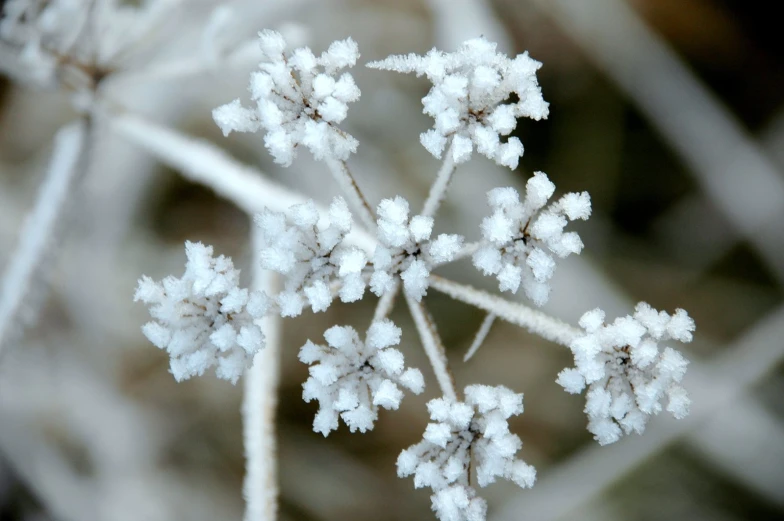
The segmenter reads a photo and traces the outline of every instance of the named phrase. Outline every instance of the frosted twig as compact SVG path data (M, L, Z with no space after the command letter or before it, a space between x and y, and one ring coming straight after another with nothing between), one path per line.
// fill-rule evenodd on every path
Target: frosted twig
M423 206L422 215L428 217L434 216L438 210L447 192L451 179L456 167L452 149L454 145L450 145L441 167L431 187L427 198Z
M54 141L54 149L45 179L38 193L35 204L27 219L20 235L20 241L9 261L3 276L2 289L0 296L0 356L12 330L19 327L19 321L25 301L36 281L36 275L45 259L54 241L62 220L62 215L73 187L75 178L79 170L79 165L86 153L86 134L89 123L85 121L62 128L57 134Z
M207 186L249 214L260 212L265 208L283 213L292 205L305 203L307 198L267 179L263 172L236 161L220 148L209 142L200 140L134 115L125 114L110 116L110 123L114 130L146 150L190 180ZM363 231L356 229L349 234L349 241L367 251L372 253L376 240ZM320 213L326 213L326 209L319 208Z
M471 345L464 356L464 363L471 359L481 346L489 333L494 322L497 317L498 316L491 312L486 315Z
M415 299L406 292L404 292L407 302L425 351L433 368L437 380L444 396L451 400L457 400L457 396L453 377L449 370L446 352L431 316L422 302Z
M351 173L345 161L340 160L329 157L324 160L340 188L347 197L355 210L359 213L360 218L369 231L375 230L376 226L375 219L373 212Z
M393 309L396 298L400 288L400 283L396 280L394 289L387 292L382 295L379 300L373 316L373 322L387 318Z
M263 318L263 329L266 339L266 347L255 356L254 362L245 379L244 399L242 409L245 453L247 462L243 493L246 503L244 521L274 521L277 516L277 445L275 435L275 412L277 404L277 388L280 375L279 360L281 344L281 317L276 313L272 313ZM265 291L270 294L277 294L279 282L277 273L260 269L260 261L256 258L262 246L259 242L259 233L253 233L254 269L254 289Z
M558 319L519 303L509 301L471 286L460 284L436 275L430 275L430 287L453 298L495 314L500 318L514 324L518 325L543 338L568 347L581 334L580 330Z

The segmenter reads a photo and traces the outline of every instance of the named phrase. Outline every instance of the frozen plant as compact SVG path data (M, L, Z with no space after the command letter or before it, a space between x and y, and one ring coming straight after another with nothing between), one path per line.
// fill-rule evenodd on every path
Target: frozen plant
M276 297L281 316L292 317L301 314L305 299L309 302L314 312L325 311L333 301L333 283L340 281L339 296L343 302L353 302L362 298L367 285L361 273L367 262L365 253L357 247L347 246L343 242L352 225L352 218L344 200L336 196L329 209L329 226L318 228L319 214L312 200L290 207L286 214L265 210L256 216L255 221L261 232L262 249L259 253L261 267L285 275L285 289Z
M239 286L240 272L234 268L232 260L224 256L213 257L213 248L199 243L187 242L185 249L187 260L182 278L167 277L158 283L145 276L140 279L134 299L147 305L153 320L143 326L144 335L156 346L167 351L171 357L170 371L178 382L202 374L215 365L217 376L235 383L252 361L255 354L264 347L264 336L259 326L269 307L268 298L263 292L251 292Z
M473 459L478 485L482 487L492 483L499 477L509 480L526 489L534 485L536 474L534 468L514 456L523 445L518 436L509 432L508 419L523 412L523 395L502 386L471 385L465 388L466 401L460 402L442 398L433 399L427 404L432 423L428 424L422 441L403 451L397 460L398 476L405 477L413 475L415 488L430 487L434 493L431 497L433 509L441 521L470 521L485 519L486 503L469 483Z
M277 162L286 166L290 165L296 156L296 149L300 144L309 149L317 160L329 157L344 160L357 150L358 141L337 126L347 117L348 103L359 100L360 92L349 72L335 77L341 69L354 66L359 56L357 44L350 38L335 42L317 58L308 47L299 48L287 55L285 41L280 33L266 29L258 35L265 61L259 65L260 71L251 74L249 89L255 107L244 108L238 99L213 110L213 118L226 136L232 131L249 132L265 131L264 144Z
M409 203L403 198L398 196L393 199L384 199L378 206L378 243L373 256L373 274L370 280L371 291L380 296L389 292L394 292L399 279L402 280L406 292L418 301L426 294L430 272L435 265L452 261L460 250L464 240L462 236L453 234L441 234L434 240L430 240L434 222L432 217L421 215L409 216Z
M412 368L405 368L403 354L392 346L400 344L401 330L389 319L372 322L363 343L354 329L348 326L334 326L324 333L328 346L315 344L309 341L303 346L299 354L300 361L311 365L309 370L310 376L303 385L303 397L306 402L316 399L319 403L319 410L313 422L314 431L327 435L338 428L338 417L342 418L352 432L372 430L374 423L378 416L378 407L393 410L398 408L403 396L402 387L420 395L424 388L424 381L420 370Z
M451 140L450 158L457 164L470 160L473 149L499 164L514 169L525 149L518 137L508 137L517 126L517 118L526 117L538 120L548 117L548 104L543 99L536 77L536 72L542 65L524 53L512 59L496 51L496 44L481 37L464 42L454 53L446 53L434 48L425 55L392 56L383 60L369 63L367 67L426 76L434 85L423 99L423 112L436 120L433 128L421 134L420 142L434 156L440 159L447 144ZM510 100L512 95L516 95L517 101Z
M624 434L643 432L648 418L662 410L661 400L667 399L666 409L680 420L689 413L690 400L681 384L688 363L679 352L669 347L660 350L658 343L673 340L690 343L695 325L685 310L679 309L672 315L654 309L642 301L637 305L633 316L621 317L606 325L604 311L597 309L584 313L579 322L585 333L570 344L575 360L575 368L564 369L558 376L557 382L571 393L580 393L587 387L585 411L589 418L588 429L602 446L614 442Z
M549 297L549 281L554 274L555 262L553 255L562 258L582 252L583 244L577 232L563 232L568 221L589 218L591 211L590 197L587 192L567 194L545 208L556 187L543 172L537 172L527 182L524 202L520 202L518 192L513 188L495 188L487 193L487 200L494 212L482 221L481 230L483 240L473 256L474 266L486 275L495 275L499 282L499 290L516 293L521 285L526 295L538 306L545 304Z

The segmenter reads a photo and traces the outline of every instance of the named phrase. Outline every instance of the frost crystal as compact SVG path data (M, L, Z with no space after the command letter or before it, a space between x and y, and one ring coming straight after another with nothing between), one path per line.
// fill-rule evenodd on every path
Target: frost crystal
M333 282L340 281L339 296L343 302L353 302L362 299L366 286L362 273L367 261L365 254L357 248L343 245L343 240L351 229L352 217L343 198L336 197L330 207L329 212L330 223L326 228L318 229L319 214L312 200L302 204L292 206L286 214L266 210L256 216L255 223L261 228L263 248L260 253L262 267L280 273L286 277L284 290L276 297L282 317L292 317L301 314L304 303L309 302L314 312L324 311L331 305L333 298Z
M374 423L378 416L378 406L391 410L398 408L403 396L400 386L420 395L424 388L424 380L419 369L405 368L403 353L391 347L400 343L401 331L390 319L373 322L368 330L364 344L354 329L347 326L334 326L324 333L328 346L317 345L309 341L303 346L299 354L300 361L311 366L309 370L310 376L303 385L303 397L306 402L317 400L320 406L313 423L314 431L327 436L330 431L337 429L339 415L352 432L372 430Z
M252 364L253 357L264 345L264 337L260 328L260 321L268 309L268 299L263 292L251 292L239 286L239 271L235 269L230 259L222 255L214 259L212 247L197 243L185 242L187 260L184 275L180 278L169 276L158 283L145 276L139 280L134 299L147 305L153 320L143 326L144 335L156 346L167 351L171 355L170 371L178 382L202 374L214 365L218 377L236 383L242 372Z
M679 308L673 315L657 311L642 301L636 306L634 316L619 317L611 324L604 324L605 315L602 310L596 309L584 314L579 323L586 333L570 345L575 359L575 368L564 369L556 381L570 393L580 393L588 385L585 411L589 418L588 429L601 445L616 442L623 434L642 433L650 415L657 414L662 410L661 399L668 398L666 409L679 419L688 415L690 402L685 390L679 384L685 373L688 362L679 352L669 347L660 350L658 344L670 340L691 342L695 324L685 311Z
M590 198L587 192L566 194L556 202L544 208L556 188L543 172L538 172L527 182L525 199L521 204L517 191L513 188L496 188L487 193L488 202L494 213L484 219L481 225L482 240L478 249L473 256L473 265L487 275L495 275L499 282L499 290L516 293L521 285L529 298L538 306L545 304L549 297L550 288L548 283L555 270L555 261L551 253L561 258L581 252L583 244L577 232L563 232L568 221L579 219L587 220L591 212Z
M527 117L538 120L548 117L548 104L543 99L536 77L536 72L542 64L530 58L526 52L512 59L496 51L496 44L481 37L464 42L455 53L447 53L433 49L425 55L390 56L384 60L370 63L368 67L426 76L434 85L423 101L423 112L435 118L434 128L420 135L421 144L434 156L440 158L451 137L453 160L457 163L468 161L474 149L500 165L515 169L523 152L523 145L517 137L508 137L504 143L501 138L509 135L516 127L518 117ZM518 101L510 100L513 94Z
M433 218L419 215L409 218L409 206L406 200L399 196L392 199L385 199L377 207L379 244L376 248L373 260L374 272L370 281L371 291L380 296L394 288L398 277L402 280L406 291L417 300L421 299L426 293L431 268L438 264L451 261L461 248L464 240L462 236L450 234L441 234L434 240L430 241L433 225Z
M317 58L307 46L285 55L286 43L280 33L266 30L259 34L264 60L259 66L260 70L251 74L249 90L256 107L244 108L238 99L213 110L213 118L226 136L231 132L254 132L265 129L264 143L276 162L288 167L296 156L296 147L302 145L309 149L316 159L333 158L344 160L357 150L358 141L336 126L347 117L348 103L359 100L360 92L349 72L335 78L339 70L354 66L359 56L357 44L350 38L332 43L327 51Z
M515 459L515 455L522 446L522 441L508 430L508 419L523 412L523 395L502 386L471 385L465 388L466 402L457 402L442 398L432 400L427 404L432 423L428 424L422 441L402 451L397 461L398 477L414 476L415 488L430 487L434 493L431 497L433 510L441 521L478 521L486 519L486 503L469 483L472 455L478 484L483 488L500 477L512 481L524 489L533 486L535 479L535 469L521 460Z

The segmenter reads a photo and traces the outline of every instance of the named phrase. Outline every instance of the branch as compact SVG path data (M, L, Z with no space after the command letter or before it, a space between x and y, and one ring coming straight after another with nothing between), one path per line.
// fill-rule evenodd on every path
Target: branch
M497 296L467 285L460 284L436 275L430 275L430 287L455 299L469 304L494 314L506 321L520 326L545 339L568 347L581 334L580 330L558 319L539 311L518 303L509 301Z
M374 213L349 170L346 162L330 158L324 160L343 193L348 197L350 203L358 213L361 220L368 230L376 230L376 225Z
M430 217L434 216L438 210L446 194L453 174L456 168L453 157L452 145L450 144L441 167L438 172L435 180L431 187L427 198L423 206L422 215Z
M417 301L404 291L407 302L425 351L433 368L437 380L444 396L452 400L458 400L454 380L449 370L445 349L431 316L421 301Z
M54 149L45 178L40 188L33 208L27 218L20 235L20 242L10 258L3 277L0 299L0 356L11 332L19 328L19 322L26 299L36 281L36 277L54 242L62 221L62 215L71 194L79 166L86 154L86 135L88 123L82 122L61 129L54 138Z
M275 415L277 404L277 389L280 377L281 319L276 312L264 318L263 330L266 338L266 347L255 356L253 365L245 376L244 402L242 406L244 443L246 459L246 474L243 486L243 495L246 501L244 521L274 521L277 516L277 446L275 434ZM254 259L254 285L256 290L263 290L270 294L277 293L279 282L277 274L261 270L259 259ZM262 250L259 243L260 233L254 233L252 242L253 252Z
M109 123L115 131L146 150L167 165L176 170L189 180L209 187L249 214L260 212L264 207L284 213L291 205L304 203L308 198L267 179L262 172L237 161L220 148L205 140L200 140L134 115L109 115ZM372 253L376 240L364 231L356 228L349 234L348 240L364 250ZM324 215L328 212L323 206L319 206L319 212Z

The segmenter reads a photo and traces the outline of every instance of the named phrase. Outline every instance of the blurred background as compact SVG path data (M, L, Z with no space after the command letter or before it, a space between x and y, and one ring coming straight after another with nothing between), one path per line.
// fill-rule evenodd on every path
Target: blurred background
M497 322L481 351L468 363L461 361L484 315L431 290L426 299L446 343L458 388L471 383L502 384L525 394L525 412L510 424L525 443L520 455L538 468L538 484L529 491L501 482L479 492L490 501L489 520L784 519L784 299L784 53L775 3L720 0L335 0L228 1L182 0L179 11L134 61L123 63L130 73L104 85L105 98L153 122L213 142L287 186L325 202L338 192L327 170L304 152L289 170L273 164L258 134L223 137L209 115L212 108L244 94L255 60L235 51L253 43L256 30L270 27L319 53L333 40L352 36L359 44L363 63L391 54L455 48L462 40L483 34L511 55L526 51L544 64L538 77L551 111L548 121L520 120L516 132L527 149L518 169L510 172L479 156L459 169L436 224L436 232L458 232L474 240L487 207L483 193L496 185L522 188L533 171L545 171L561 192L588 190L594 203L591 220L574 225L586 246L583 254L558 265L548 312L574 323L584 311L600 306L611 316L628 313L640 299L659 309L685 308L697 322L696 340L683 351L692 362L685 381L694 403L691 417L679 422L664 416L653 418L646 433L600 449L585 428L584 397L566 394L553 380L572 361L568 350L541 340L512 325ZM109 128L96 127L89 168L73 198L58 246L52 251L38 292L39 321L0 358L0 520L206 520L242 518L243 455L240 409L243 388L207 376L177 385L167 370L168 358L140 334L147 310L131 301L136 280L142 273L157 278L183 272L183 241L199 239L232 256L248 276L250 218L240 209L177 172ZM404 330L402 351L430 384L423 396L406 398L398 412L382 412L374 432L351 436L344 427L326 439L310 430L317 405L303 403L300 388L308 372L295 356L306 339L320 340L326 327L339 323L365 330L376 301L367 297L361 304L332 306L328 312L285 321L278 430L281 520L431 519L429 492L396 477L395 460L401 449L419 440L428 420L424 404L438 392L403 302L391 316ZM439 166L416 139L430 124L419 103L430 87L426 80L356 67L353 71L363 98L350 109L345 128L362 143L350 163L371 203L399 193L419 207ZM46 166L56 129L76 117L67 93L34 88L0 79L0 266L6 264ZM219 39L223 55L207 56L200 45L207 22L218 5L231 8L230 24ZM445 276L495 291L494 280L480 276L467 260L440 270Z

